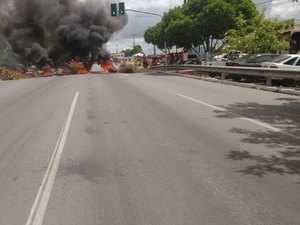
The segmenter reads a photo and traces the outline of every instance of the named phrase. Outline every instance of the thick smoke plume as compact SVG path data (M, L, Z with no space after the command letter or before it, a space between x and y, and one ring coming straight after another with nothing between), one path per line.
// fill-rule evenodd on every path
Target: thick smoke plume
M116 32L120 31L127 24L127 16L110 17L110 2L99 0L87 0L83 1L77 0L0 0L0 32L7 40L12 47L14 52L19 54L23 59L31 64L36 64L40 66L49 65L59 65L72 59L78 58L90 66L96 58L103 46L111 37Z

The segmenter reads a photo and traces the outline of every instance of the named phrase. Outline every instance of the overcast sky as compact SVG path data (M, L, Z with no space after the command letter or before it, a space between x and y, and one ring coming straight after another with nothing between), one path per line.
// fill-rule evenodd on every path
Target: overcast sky
M133 48L133 41L137 45L141 45L143 49L146 54L153 54L153 46L145 43L143 36L145 31L149 26L153 26L162 19L157 16L142 14L134 12L126 12L128 16L128 23L124 29L117 34L107 43L106 47L109 52L114 52L129 48ZM292 2L294 0L253 0L257 5L258 10L263 8L261 7L267 7L267 16L273 18L277 16L281 20L295 18L299 24L300 22L300 3ZM183 4L184 0L119 0L125 3L125 8L157 13L162 15L169 9ZM120 2L117 0L111 0L111 2Z

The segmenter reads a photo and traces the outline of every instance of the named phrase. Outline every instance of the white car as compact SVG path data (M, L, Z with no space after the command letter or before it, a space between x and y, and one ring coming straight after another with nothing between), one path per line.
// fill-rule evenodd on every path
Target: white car
M217 55L212 58L212 61L227 61L228 54L219 54L221 55Z
M272 60L271 62L266 62L262 64L262 67L269 68L276 68L287 69L300 70L300 54L282 54L284 55L280 55Z

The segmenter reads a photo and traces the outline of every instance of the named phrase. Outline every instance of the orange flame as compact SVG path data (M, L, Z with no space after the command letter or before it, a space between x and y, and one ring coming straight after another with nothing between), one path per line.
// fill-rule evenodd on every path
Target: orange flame
M45 70L44 68L43 76L45 77L49 77L53 75L53 74L50 69L46 68Z
M79 74L87 74L90 72L88 70L84 68L85 69L80 69L76 72Z
M108 74L110 72L116 72L117 70L113 65L111 61L109 60L103 60L102 65L101 63L101 67L102 67L105 74Z

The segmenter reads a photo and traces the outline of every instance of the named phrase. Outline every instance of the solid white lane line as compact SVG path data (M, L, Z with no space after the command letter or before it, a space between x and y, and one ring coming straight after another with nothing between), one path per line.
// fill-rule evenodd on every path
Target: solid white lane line
M40 187L29 216L26 225L42 225L45 213L51 193L55 178L59 165L61 157L68 134L70 128L71 122L75 109L76 104L79 96L79 92L76 92L66 121L64 126L61 132L55 148L42 183Z
M231 112L229 112L224 109L223 108L212 105L209 104L192 98L179 93L177 93L177 95L183 98L187 99L191 101L193 101L211 108L220 111L225 112L229 114L233 115L237 117L251 122L268 129L274 132L282 132L282 130L274 127L270 125L260 121L245 117L242 116Z
M123 73L122 74L130 78L131 77L127 74Z
M184 95L179 93L177 93L177 95L184 98L198 103L209 107L219 111L225 111L224 109L213 105L211 105L207 103L200 101Z

